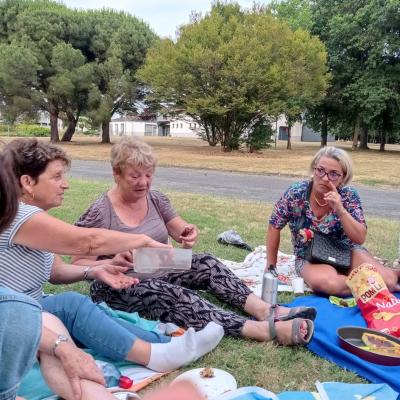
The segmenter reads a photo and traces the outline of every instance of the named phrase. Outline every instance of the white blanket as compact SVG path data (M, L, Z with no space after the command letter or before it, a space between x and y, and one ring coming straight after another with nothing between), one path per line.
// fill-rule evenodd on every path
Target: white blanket
M245 260L242 262L237 262L221 259L221 261L245 283L256 295L261 296L262 278L266 264L266 246L262 245L255 248L255 250L246 256ZM278 287L278 291L283 292L285 291L292 292L291 280L299 275L296 273L294 263L295 259L295 255L289 255L278 251L277 269L279 282ZM311 290L307 287L305 287L306 292Z

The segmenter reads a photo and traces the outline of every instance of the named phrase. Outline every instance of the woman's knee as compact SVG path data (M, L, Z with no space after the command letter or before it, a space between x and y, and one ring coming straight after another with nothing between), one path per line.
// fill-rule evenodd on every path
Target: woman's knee
M329 295L339 295L348 289L344 279L342 279L338 276L328 276L324 277L310 281L305 282L311 287L313 291L317 293L321 293Z
M84 317L96 306L89 297L75 292L66 292L47 297L42 300L42 305L44 310L58 317L67 327L79 317Z
M12 392L23 376L31 367L34 361L41 334L41 318L42 314L40 305L32 299L18 293L14 293L0 290L0 357L1 361L0 370L0 398L11 391Z

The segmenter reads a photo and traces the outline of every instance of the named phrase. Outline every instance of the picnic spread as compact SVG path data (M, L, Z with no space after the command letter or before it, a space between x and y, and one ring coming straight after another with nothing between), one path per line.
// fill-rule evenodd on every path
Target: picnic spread
M190 378L209 399L234 400L301 400L318 399L341 400L346 398L384 400L400 400L400 382L397 378L400 374L400 340L395 342L389 339L386 343L379 332L366 329L368 319L374 314L370 303L365 316L361 299L365 296L370 297L373 289L379 291L388 302L385 306L397 306L400 302L400 294L393 295L389 293L379 277L374 275L375 280L363 275L364 269L360 267L361 273L355 273L349 277L355 298L323 297L314 295L298 297L287 306L292 307L307 306L317 308L317 316L315 320L314 336L307 347L313 353L361 376L374 384L347 384L336 382L316 383L317 393L307 392L284 392L276 395L262 388L254 387L237 389L234 377L226 382L230 375L218 369L208 371L202 375L196 370L186 372L184 378ZM242 263L226 260L221 260L256 293L260 295L265 264L266 246L259 246L245 258ZM19 393L29 400L53 400L57 399L44 382L37 364L23 381ZM150 370L144 367L127 362L115 363L123 375L130 377L135 384L129 390L134 393L164 375ZM278 291L293 291L292 283L298 277L294 265L294 256L278 252L277 270L279 280ZM141 318L135 313L128 313L112 310L103 304L105 310L131 323L138 324L145 329L172 333L179 328L171 324L160 324L154 321L148 321ZM363 356L362 352L352 351L351 346L355 344L354 332L360 332L359 342L368 333L366 341L354 347L367 351L367 356ZM376 351L384 351L383 362L376 362L376 358L368 356L368 352L374 351L374 346L377 342L381 347ZM398 318L396 313L388 318L386 314L378 318L379 327L386 327L392 318L395 322ZM385 364L386 351L397 363ZM220 383L202 379L215 377L226 381ZM125 399L123 392L119 393L117 388L113 388L117 397ZM218 390L225 387L224 382L229 389L225 394ZM347 341L351 344L347 347L342 344ZM94 354L96 359L104 359Z
M394 349L390 350L393 362L377 364L366 360L375 358L363 358L341 347L341 340L337 332L339 328L350 326L365 328L370 326L376 329L389 330L387 333L394 331L398 337L397 324L400 293L394 294L389 292L376 270L370 271L371 267L360 267L349 278L351 287L355 298L342 299L334 296L324 297L314 295L299 297L287 305L291 307L304 306L315 307L317 311L317 316L314 322L315 328L313 337L307 348L319 356L353 372L373 383L386 383L395 391L400 392L400 343L397 348L398 341L392 340L389 345ZM262 277L265 267L266 246L258 246L252 253L248 254L243 263L221 260L256 293L260 296ZM276 266L280 282L278 286L278 291L292 291L291 282L297 276L294 265L294 256L279 252ZM377 340L382 348L388 345L383 343L384 335L380 335ZM381 352L381 349L372 349L367 346L368 352ZM380 307L386 308L386 312L378 309ZM368 342L362 345L364 351ZM384 349L385 355L388 350ZM376 300L371 302L371 298ZM379 334L378 330L374 333Z

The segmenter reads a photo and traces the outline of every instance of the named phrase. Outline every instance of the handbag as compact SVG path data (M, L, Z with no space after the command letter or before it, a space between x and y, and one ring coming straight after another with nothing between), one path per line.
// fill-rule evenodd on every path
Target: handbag
M350 270L351 264L351 250L349 246L324 234L318 232L314 232L313 236L307 248L305 256L306 260L312 263L319 263L331 265L340 272L346 272Z
M348 272L351 267L351 250L349 246L336 239L333 238L328 235L318 232L312 231L313 235L306 250L305 255L306 260L312 263L319 263L331 265L340 272ZM305 224L306 218L304 208L298 225L299 230L306 228ZM312 183L311 181L307 193L307 200L309 201L312 187Z

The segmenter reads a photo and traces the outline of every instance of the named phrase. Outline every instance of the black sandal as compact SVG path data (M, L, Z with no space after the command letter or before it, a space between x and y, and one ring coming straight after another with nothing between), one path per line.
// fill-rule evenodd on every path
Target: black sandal
M306 319L314 321L316 317L317 313L316 308L312 307L301 306L297 307L289 308L288 314L278 315L278 309L280 305L276 304L271 306L269 315L267 316L268 321L270 317L273 316L275 321L286 321L298 318Z

